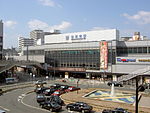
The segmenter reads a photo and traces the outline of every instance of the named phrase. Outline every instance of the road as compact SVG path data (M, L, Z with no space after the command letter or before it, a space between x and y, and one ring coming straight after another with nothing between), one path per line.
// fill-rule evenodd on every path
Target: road
M14 90L10 92L3 94L5 95L0 96L0 109L2 109L6 111L8 112L6 113L47 113L49 112L45 110L44 112L44 110L36 109L35 108L24 105L23 101L23 97L26 95L22 95L25 93L29 91L33 90L33 88L27 88L23 89L20 89ZM32 100L33 102L33 99Z
M14 90L10 92L4 93L4 95L0 96L0 109L2 109L6 111L8 112L6 113L50 113L50 111L43 109L39 107L36 101L36 100L35 96L36 97L35 93L31 93L27 95L25 95L27 92L35 90L34 89L34 87L30 88L27 88ZM94 87L109 88L111 88L106 85L107 84L94 84L94 86L89 84L88 85L86 84L79 84L79 87L84 88ZM62 113L68 113L65 108L64 106L61 112ZM127 89L125 88L118 88L121 89ZM73 84L74 86L77 84ZM68 83L63 83L66 84ZM52 81L51 83L53 83Z

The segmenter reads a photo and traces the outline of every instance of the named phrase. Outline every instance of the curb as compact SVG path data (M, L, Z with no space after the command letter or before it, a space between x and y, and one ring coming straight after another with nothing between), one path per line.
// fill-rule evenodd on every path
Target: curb
M28 83L26 84L17 84L16 86L16 84L13 86L8 88L7 86L2 88L5 89L1 92L5 93L13 90L25 88L34 86L34 84L32 83Z

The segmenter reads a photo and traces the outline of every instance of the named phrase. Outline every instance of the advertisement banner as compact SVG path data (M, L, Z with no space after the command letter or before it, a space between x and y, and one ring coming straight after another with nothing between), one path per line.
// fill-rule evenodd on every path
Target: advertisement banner
M100 68L103 69L107 69L108 67L108 43L105 41L101 42L100 43Z

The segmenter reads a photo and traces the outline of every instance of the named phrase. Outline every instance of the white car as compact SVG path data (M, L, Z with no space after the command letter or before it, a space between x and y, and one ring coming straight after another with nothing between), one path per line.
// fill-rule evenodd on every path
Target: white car
M0 110L0 113L6 113L6 111L2 110Z

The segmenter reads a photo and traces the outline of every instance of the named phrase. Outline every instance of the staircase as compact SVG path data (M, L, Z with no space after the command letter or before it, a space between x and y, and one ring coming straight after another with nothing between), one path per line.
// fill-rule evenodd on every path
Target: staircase
M118 77L118 82L127 81L140 75L141 76L146 74L150 74L150 66L147 67L142 69L140 69L131 73L127 75L124 75L120 77Z

